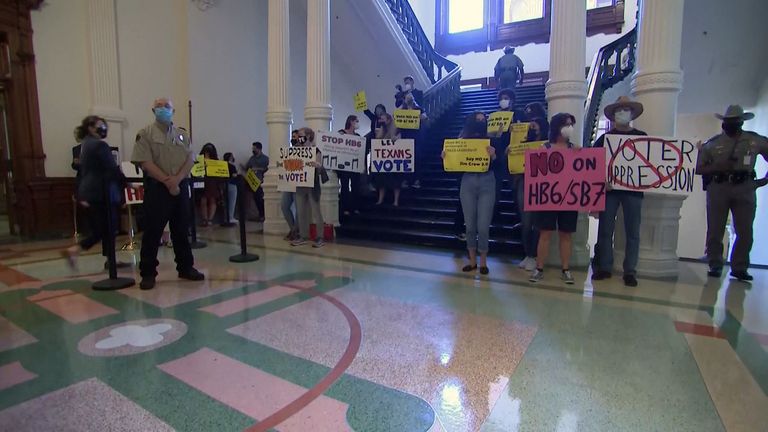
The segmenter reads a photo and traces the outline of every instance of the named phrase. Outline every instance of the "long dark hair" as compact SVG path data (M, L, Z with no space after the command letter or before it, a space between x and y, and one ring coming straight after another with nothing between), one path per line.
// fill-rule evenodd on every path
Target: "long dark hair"
M549 124L546 118L539 117L535 117L530 121L537 124L539 128L539 132L540 136L538 136L533 140L536 141L543 140L547 135L549 131Z
M358 121L358 117L355 115L349 115L346 120L344 129L347 130L351 128L353 122Z
M575 117L569 113L558 113L553 116L550 122L549 135L549 141L555 143L560 136L562 127L566 125L565 124L569 118L575 126L576 121Z
M485 138L487 134L487 119L483 122L476 121L476 117L479 115L483 115L485 119L485 114L481 111L476 111L466 116L465 123L460 136L462 138Z
M90 135L88 128L94 126L100 121L106 124L106 121L101 117L94 115L89 115L82 120L80 125L76 129L76 136L78 140L83 140L85 137Z
M217 150L214 144L209 142L205 144L202 148L200 152L200 155L204 155L207 153L210 159L217 160L218 160L218 155Z
M223 160L229 162L230 158L232 158L234 153L228 152L223 155Z

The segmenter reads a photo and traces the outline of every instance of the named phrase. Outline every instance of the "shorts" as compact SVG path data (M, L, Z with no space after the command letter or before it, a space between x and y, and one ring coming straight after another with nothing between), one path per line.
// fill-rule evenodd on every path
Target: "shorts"
M557 231L567 233L572 233L576 232L577 226L578 212L574 211L542 211L540 212L534 212L533 221L535 227L540 230L549 231Z

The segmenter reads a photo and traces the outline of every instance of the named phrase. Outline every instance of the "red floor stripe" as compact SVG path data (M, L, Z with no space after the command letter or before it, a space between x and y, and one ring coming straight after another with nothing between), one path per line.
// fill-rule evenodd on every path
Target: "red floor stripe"
M27 282L33 282L40 280L24 273L4 265L0 264L0 282L8 286L12 286L20 283Z
M710 337L724 339L726 338L723 332L719 328L714 326L675 321L674 323L675 327L678 332Z

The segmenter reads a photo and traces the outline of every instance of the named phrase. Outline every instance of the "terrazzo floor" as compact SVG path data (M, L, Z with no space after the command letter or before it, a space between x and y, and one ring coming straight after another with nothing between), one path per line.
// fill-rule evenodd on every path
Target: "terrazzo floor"
M162 248L160 276L156 290L92 291L91 282L104 278L102 256L83 255L77 273L67 269L57 252L68 242L44 242L4 246L0 251L0 431L469 431L768 431L768 271L754 270L754 284L708 279L703 264L681 262L678 280L640 280L639 288L624 288L620 278L592 284L588 274L576 272L577 285L568 287L554 278L533 286L512 259L490 259L490 276L461 274L461 257L447 252L331 243L322 249L292 248L278 236L248 233L249 248L262 258L253 264L231 264L226 258L239 252L236 229L212 228L199 233L209 246L195 251L196 265L208 278L202 283L176 280L171 249ZM120 260L136 262L138 253L120 252ZM131 268L120 275L138 277Z

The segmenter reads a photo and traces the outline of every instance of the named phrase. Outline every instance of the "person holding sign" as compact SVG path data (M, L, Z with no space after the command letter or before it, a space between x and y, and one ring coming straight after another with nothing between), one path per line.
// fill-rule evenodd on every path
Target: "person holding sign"
M423 160L423 146L422 133L424 125L424 122L428 120L428 116L422 107L417 103L414 95L409 93L404 96L403 104L399 108L403 110L419 111L419 127L415 129L400 129L401 137L405 139L414 139L414 144L415 160ZM420 181L417 173L410 175L412 182L412 187L417 189L420 188ZM407 179L402 186L407 187Z
M496 158L495 149L488 144L487 153L490 158L489 169L483 172L465 172L462 176L460 187L460 202L464 217L466 229L466 239L469 263L462 268L462 272L470 272L478 269L477 255L480 254L479 272L484 275L488 275L487 257L489 246L490 227L493 215L493 211L496 201L496 182L494 172L491 168ZM487 138L487 121L485 115L481 112L476 112L468 116L461 138L476 139ZM441 157L445 160L446 154L443 150Z
M599 214L599 224L597 241L593 263L593 271L592 280L603 280L612 277L613 261L613 243L616 219L619 207L622 206L626 241L623 268L624 274L623 278L625 286L632 287L637 286L636 271L639 255L641 213L644 193L635 191L611 190L609 185L606 197L605 210ZM638 102L632 101L627 96L620 96L616 102L605 107L604 114L611 122L612 128L596 140L593 147L598 148L603 148L605 144L605 136L609 134L644 136L648 134L631 126L631 121L639 117L643 111L643 105Z
M341 184L340 208L343 215L348 216L353 212L359 214L359 201L362 194L360 190L361 182L359 173L346 171L336 171ZM360 136L357 132L359 128L359 121L357 115L349 115L346 120L344 129L339 130L338 133L342 134Z
M221 197L221 186L222 180L218 178L209 176L206 172L204 180L204 185L203 194L200 198L200 212L202 216L201 226L206 227L211 226L212 222L217 210L217 204ZM206 161L211 160L218 160L217 150L214 144L209 142L204 145L200 152Z
M168 98L158 98L153 105L155 122L141 130L137 135L131 162L141 166L145 177L144 207L146 211L144 233L141 244L140 274L142 278L140 288L146 291L155 287L158 263L157 254L164 225L169 222L178 275L182 279L197 281L204 280L205 276L193 267L194 261L189 241L189 183L187 179L194 162L189 136L171 122L174 113L173 102Z
M289 227L289 232L283 239L287 241L294 241L300 237L299 230L297 223L297 215L294 215L295 187L290 187L286 186L284 186L290 190L283 190L281 193L281 211L285 220ZM298 145L298 130L292 130L289 148Z
M755 165L758 154L768 161L768 138L751 131L743 131L743 123L754 118L754 114L743 110L740 105L730 105L723 115L718 114L714 115L722 121L723 133L709 139L700 149L696 169L697 174L710 176L711 181L706 189L707 199L707 232L706 251L709 264L708 277L721 277L723 265L723 238L729 211L732 215L736 237L730 257L731 263L731 276L741 281L753 281L753 276L748 273L750 262L750 253L753 243L753 223L756 211L756 189L768 185L768 176L760 179L756 179Z
M393 205L398 208L403 175L398 173L375 173L373 179L378 191L378 200L376 205L382 205L388 189L392 189L394 194ZM396 140L401 138L400 133L395 126L393 117L386 112L379 116L379 128L377 126L375 139L389 139Z
M291 246L300 246L306 244L310 237L310 225L313 218L317 229L317 237L312 247L319 248L324 246L323 232L324 222L321 211L320 202L321 187L320 178L324 169L322 165L322 157L315 145L315 133L311 128L303 127L298 130L296 147L311 147L316 153L315 161L306 163L315 167L314 187L296 187L296 193L295 197L300 231L300 237L291 242Z
M576 283L569 268L572 240L572 233L576 232L578 211L540 211L534 213L533 221L540 233L540 238L538 244L536 268L531 274L529 281L535 283L544 279L544 265L549 253L550 238L553 232L557 231L559 235L559 245L561 264L561 278L565 283L570 285ZM549 134L549 141L543 145L548 150L556 149L561 150L575 148L570 139L575 133L574 126L577 120L571 113L557 113L551 120Z
M262 152L263 146L261 142L256 141L252 143L252 155L249 159L245 167L246 170L251 169L255 172L258 179L263 183L264 175L269 170L269 157ZM259 214L257 222L264 222L265 215L264 204L264 195L263 188L258 188L254 193L254 200Z

